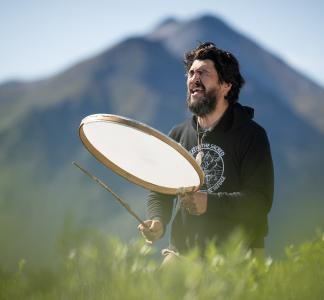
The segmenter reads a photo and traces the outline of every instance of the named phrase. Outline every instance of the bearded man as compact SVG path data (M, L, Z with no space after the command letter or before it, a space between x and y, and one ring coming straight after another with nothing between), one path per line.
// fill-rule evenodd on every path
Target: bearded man
M244 83L244 79L240 73L238 61L231 53L218 49L211 41L200 45L185 55L185 63L187 78L187 105L193 116L188 120L172 129L169 135L189 151L201 166L205 174L205 181L200 191L193 193L189 193L177 199L176 209L172 224L170 246L166 254L175 253L184 253L196 246L203 251L207 242L213 241L217 244L221 244L238 228L243 229L247 238L247 246L254 251L261 251L264 247L264 239L268 231L267 216L272 206L273 194L273 167L269 143L265 130L253 120L254 109L238 104L240 90ZM152 243L162 237L171 218L174 206L172 196L151 192L147 202L147 207L149 219L145 221L146 227L139 225L139 229L148 243Z

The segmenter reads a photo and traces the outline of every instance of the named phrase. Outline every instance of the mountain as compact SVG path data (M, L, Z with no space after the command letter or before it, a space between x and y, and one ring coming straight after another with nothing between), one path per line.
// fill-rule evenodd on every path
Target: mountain
M0 223L1 263L11 266L23 257L32 263L47 264L53 257L57 239L69 220L73 220L76 228L93 226L108 233L127 239L137 235L136 222L115 203L113 198L92 182L70 164L74 160L79 161L124 197L136 211L144 217L144 200L146 191L129 183L102 166L82 146L76 131L82 118L92 113L107 113L123 115L146 123L166 133L177 123L189 116L185 106L185 81L182 61L183 53L195 47L198 41L213 41L219 46L232 52L238 57L246 82L240 98L241 104L255 107L256 119L267 130L271 144L275 166L276 182L275 201L270 217L270 232L267 244L268 252L273 255L279 255L284 245L311 238L316 227L324 227L321 186L324 176L324 164L321 158L324 147L324 124L322 120L324 89L293 69L283 61L253 41L234 30L218 18L208 15L185 21L167 19L146 36L131 37L108 49L99 55L81 62L57 75L34 82L8 82L0 85Z

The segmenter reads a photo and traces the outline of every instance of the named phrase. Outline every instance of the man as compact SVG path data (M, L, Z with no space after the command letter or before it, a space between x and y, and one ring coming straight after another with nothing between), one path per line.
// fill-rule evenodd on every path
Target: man
M205 182L201 190L178 198L177 210L172 224L170 249L178 253L184 253L196 246L203 250L207 241L213 240L218 244L224 242L235 229L239 228L243 229L247 237L248 246L253 250L264 248L264 239L267 233L267 215L271 208L273 196L273 167L269 144L265 130L253 120L253 108L241 106L238 102L239 93L244 81L239 70L239 65L235 57L230 53L217 48L213 43L206 42L184 56L187 76L187 102L189 110L193 113L193 118L173 128L170 133L170 137L180 143L193 155L201 166L205 174ZM173 197L152 192L149 197L147 204L149 220L145 221L147 227L139 225L139 229L150 244L162 237L171 218L173 207Z

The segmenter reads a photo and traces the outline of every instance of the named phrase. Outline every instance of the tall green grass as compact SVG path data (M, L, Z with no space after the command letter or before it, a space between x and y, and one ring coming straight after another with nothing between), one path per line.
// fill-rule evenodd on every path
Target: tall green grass
M147 246L141 241L136 241L126 244L114 239L105 237L95 233L90 233L91 238L86 238L64 235L60 239L59 246L60 258L55 269L49 270L34 269L28 267L28 262L21 260L17 265L17 271L11 272L0 270L0 299L157 299L294 299L324 299L324 235L320 234L311 242L307 242L297 247L291 246L286 249L286 254L283 259L274 261L270 258L260 260L252 256L250 252L246 250L239 235L233 236L223 248L216 248L210 243L203 259L196 249L186 256L164 267L160 266L160 259L154 249Z

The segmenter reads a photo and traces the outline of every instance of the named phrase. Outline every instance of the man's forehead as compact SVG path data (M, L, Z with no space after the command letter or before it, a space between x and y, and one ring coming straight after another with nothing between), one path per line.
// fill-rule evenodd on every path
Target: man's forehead
M211 69L215 69L213 61L209 59L201 60L195 59L197 60L194 60L190 68L190 70L196 70L202 68Z

